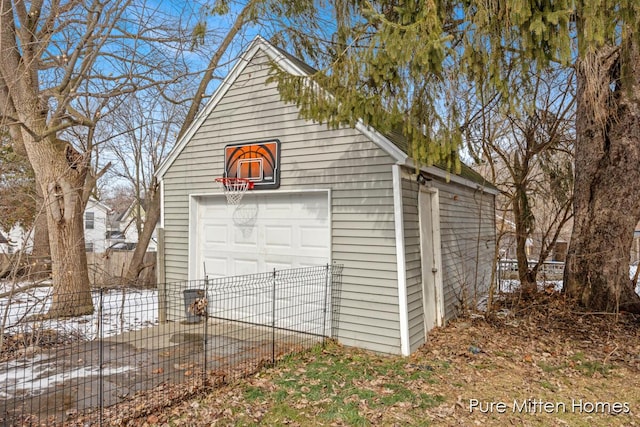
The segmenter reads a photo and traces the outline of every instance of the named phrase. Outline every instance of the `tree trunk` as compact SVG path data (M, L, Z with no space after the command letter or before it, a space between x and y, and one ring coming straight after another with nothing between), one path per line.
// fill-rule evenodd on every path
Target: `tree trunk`
M522 293L528 295L534 294L537 290L537 285L535 273L532 278L532 273L529 267L528 256L526 249L526 243L529 237L529 233L528 228L524 222L523 213L520 208L520 204L518 201L514 201L514 210L513 208L515 222L516 242L516 255L518 270L518 276L520 283Z
M42 193L42 186L36 183L37 190L36 199L36 215L34 219L33 232L33 237L34 241L33 246L33 255L37 257L48 257L50 254L50 248L48 230L46 210L44 204L44 197Z
M83 191L87 170L86 166L74 158L76 154L68 143L53 138L41 141L25 141L30 160L36 172L36 179L41 185L44 194L52 264L53 299L51 307L45 317L50 318L79 316L93 313L93 306L88 275L84 238L84 220Z
M71 317L93 313L93 302L91 297L84 238L83 215L84 210L80 202L74 202L73 213L65 220L60 221L48 215L49 221L49 227L52 232L52 257L54 261L52 267L53 286L54 290L53 302L48 313L48 317Z
M515 225L516 241L516 255L520 285L521 292L526 295L533 295L537 290L537 284L535 274L533 276L529 268L528 255L526 249L526 243L530 236L532 228L533 216L529 204L527 190L527 181L529 173L529 160L526 154L522 160L515 154L513 162L513 168L514 172L513 176L515 189L512 202Z
M577 137L575 155L576 170L574 200L574 225L564 275L564 289L568 296L576 299L589 310L612 312L620 310L640 313L640 299L634 290L629 275L629 259L634 230L640 218L640 114L639 104L640 86L640 67L631 65L628 78L620 78L620 48L604 47L596 52L585 55L577 63L578 86L577 91ZM640 57L636 46L630 46L628 53L631 57L628 64L637 64Z
M15 93L20 95L21 102L14 103L18 108L16 113L24 126L11 126L10 131L13 138L22 142L35 175L36 181L44 197L44 208L46 215L52 266L53 301L48 313L42 317L51 318L77 316L93 313L93 304L90 289L84 240L83 205L83 194L88 171L88 159L78 154L69 143L60 140L53 136L37 136L47 134L46 116L48 111L41 106L37 94L31 93L32 87L18 80L16 84ZM26 132L23 128L28 128L31 132Z
M154 183L150 186L153 190L148 193L148 201L145 212L144 225L142 231L139 235L138 242L135 249L127 271L126 278L129 283L136 283L140 274L146 267L144 264L144 259L147 249L155 228L160 216L160 194L157 188L157 184L154 178Z

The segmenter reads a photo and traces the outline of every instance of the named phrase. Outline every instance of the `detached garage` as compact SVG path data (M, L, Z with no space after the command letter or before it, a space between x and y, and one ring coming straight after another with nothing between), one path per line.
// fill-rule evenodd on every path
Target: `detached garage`
M334 320L334 337L343 343L389 353L409 354L425 342L429 329L456 315L461 306L488 289L495 251L494 198L497 192L472 170L464 167L461 175L450 175L435 167L416 168L400 135L384 135L367 126L334 129L300 118L296 106L281 102L276 84L266 83L273 63L295 75L310 75L309 67L258 37L251 43L190 128L158 171L162 195L162 241L158 283L265 272L273 270L336 263L343 264L339 317ZM215 181L221 177L246 179L254 187L246 192L238 206L231 206Z

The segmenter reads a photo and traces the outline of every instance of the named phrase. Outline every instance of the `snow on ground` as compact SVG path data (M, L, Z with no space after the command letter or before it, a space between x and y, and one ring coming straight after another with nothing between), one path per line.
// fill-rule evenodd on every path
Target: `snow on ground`
M518 290L520 286L520 280L510 279L512 280L501 280L499 285L498 292L510 293L514 292ZM563 284L562 280L549 280L545 281L538 281L537 284L540 290L546 289L553 286L553 290L558 291L562 290Z
M6 333L29 332L33 329L51 329L66 334L77 336L88 340L115 335L123 332L141 329L158 323L158 316L157 291L129 289L121 290L105 290L101 295L99 291L92 292L95 310L93 315L83 316L71 319L30 322L25 320L30 316L46 313L51 303L52 288L45 286L30 289L24 292L18 292L10 298L0 298L0 330ZM0 294L10 290L10 284L0 284ZM26 284L22 283L16 286L17 290Z
M512 293L518 291L520 285L520 281L516 279L505 279L498 282L497 293ZM538 289L542 290L551 288L555 291L561 291L563 288L563 280L545 280L545 281L537 281ZM488 297L482 297L477 304L477 309L481 311L486 311ZM636 271L638 267L637 265L630 265L630 277L632 280L635 276ZM640 296L640 282L636 287L636 293Z
M0 363L0 381L3 385L0 391L0 400L7 400L19 396L25 397L41 395L44 390L67 383L72 380L77 379L95 377L99 375L106 376L124 373L137 369L132 366L103 367L102 369L98 366L79 367L74 369L59 369L53 356L36 354L31 358L21 359Z
M70 319L42 321L28 321L29 316L46 313L51 303L52 287L43 286L16 293L10 297L0 298L0 333L9 335L47 330L53 330L65 337L72 337L90 340L115 335L123 332L140 329L158 324L158 313L157 292L153 290L106 290L101 294L99 290L92 293L95 310L94 314ZM51 388L75 379L105 376L124 373L138 369L132 365L101 367L95 364L77 367L60 367L55 357L45 354L29 354L25 348L25 353L19 359L0 362L0 400L7 400L19 396L36 396ZM11 291L11 285L0 282L0 293ZM26 283L18 283L15 289L29 285Z
M508 293L516 291L519 288L520 284L519 280L509 280L499 280L499 286L498 291ZM545 281L538 281L538 289L544 289L553 286L553 289L557 291L561 291L563 287L563 280L547 280ZM634 279L638 265L630 265L630 279ZM636 293L640 296L640 280L636 287Z

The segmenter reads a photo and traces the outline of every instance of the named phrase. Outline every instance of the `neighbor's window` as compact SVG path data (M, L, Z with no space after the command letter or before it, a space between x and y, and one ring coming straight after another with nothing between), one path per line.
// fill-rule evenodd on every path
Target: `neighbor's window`
M85 212L85 229L94 229L94 212Z
M88 252L94 252L94 243L92 242L85 242L85 251Z

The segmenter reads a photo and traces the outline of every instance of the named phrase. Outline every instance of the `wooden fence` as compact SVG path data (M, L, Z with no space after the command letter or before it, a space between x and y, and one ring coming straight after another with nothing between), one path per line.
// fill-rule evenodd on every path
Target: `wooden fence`
M130 260L133 254L131 251L110 251L105 253L87 253L87 258L89 273L89 280L95 286L115 286L124 284L122 277L126 274ZM147 287L155 287L156 283L156 252L146 252L143 264L147 266L141 273L137 285Z
M87 253L89 280L93 286L117 286L126 284L123 278L127 271L129 263L133 255L133 251L110 251L105 253ZM27 280L36 280L50 278L51 268L51 262L49 258L38 258L27 256L7 255L0 252L0 279L15 272L20 279ZM156 252L146 252L143 263L145 267L141 273L136 285L143 287L156 287ZM40 272L36 277L33 267L35 261L45 262L44 267L36 270Z

